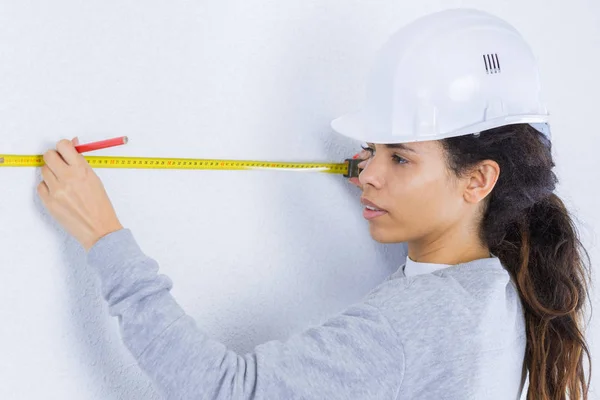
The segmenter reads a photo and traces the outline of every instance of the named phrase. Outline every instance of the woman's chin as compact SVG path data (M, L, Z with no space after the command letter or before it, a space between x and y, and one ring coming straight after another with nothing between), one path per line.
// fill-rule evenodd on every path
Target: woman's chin
M383 244L404 242L406 239L396 231L392 231L383 227L377 225L377 224L369 223L369 229L371 237L376 241Z

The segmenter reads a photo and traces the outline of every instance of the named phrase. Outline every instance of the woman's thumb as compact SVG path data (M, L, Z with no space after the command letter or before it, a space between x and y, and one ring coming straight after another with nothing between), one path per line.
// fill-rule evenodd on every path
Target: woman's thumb
M350 183L351 183L359 187L361 187L359 180L357 177L351 177L353 178L349 178Z

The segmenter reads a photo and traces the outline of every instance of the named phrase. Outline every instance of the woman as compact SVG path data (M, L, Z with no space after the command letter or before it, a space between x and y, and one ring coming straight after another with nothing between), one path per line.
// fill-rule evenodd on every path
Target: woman
M44 155L43 179L37 191L53 216L86 248L88 264L98 273L111 315L118 316L124 343L167 399L518 399L529 371L528 399L541 399L588 398L582 354L590 355L582 332L583 303L587 296L586 257L567 209L556 195L547 116L537 104L537 71L532 66L527 48L511 26L488 14L472 10L451 10L424 17L400 30L383 46L371 75L365 111L332 121L335 131L366 142L358 180L372 237L380 243L407 242L407 262L361 300L322 324L293 335L286 341L272 340L241 356L206 335L171 297L172 280L158 273L158 263L140 250L131 231L121 225L98 177L74 147L77 141L62 140ZM492 51L480 57L480 48ZM473 53L482 64L471 62Z

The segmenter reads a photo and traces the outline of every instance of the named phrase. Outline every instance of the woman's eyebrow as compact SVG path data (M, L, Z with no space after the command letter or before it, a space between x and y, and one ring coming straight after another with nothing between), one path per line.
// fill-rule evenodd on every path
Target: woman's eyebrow
M391 144L384 144L385 147L391 149L399 149L404 150L410 152L417 153L417 151L412 148L401 143L393 143ZM376 146L372 143L366 143L370 146L374 147Z

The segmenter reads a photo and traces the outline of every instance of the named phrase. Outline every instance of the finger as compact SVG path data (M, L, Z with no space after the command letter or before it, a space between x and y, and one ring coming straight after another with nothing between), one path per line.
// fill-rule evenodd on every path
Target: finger
M353 178L349 178L350 183L351 183L359 187L360 187L360 183L358 178L356 177L351 177Z
M73 145L75 146L79 145L79 141L78 137L74 137L72 140Z
M46 152L43 156L45 163L52 171L58 180L67 173L68 166L58 152L52 149L51 149Z
M44 165L41 171L43 180L46 184L49 192L55 188L58 183L58 180L56 176L52 170L46 165Z
M57 144L56 148L58 152L62 157L68 165L76 165L81 162L82 155L78 153L71 141L66 139L61 139Z
M39 183L37 187L37 192L40 197L43 201L45 203L46 203L49 196L49 189L47 185L47 184L43 181Z

